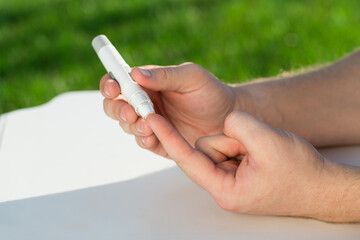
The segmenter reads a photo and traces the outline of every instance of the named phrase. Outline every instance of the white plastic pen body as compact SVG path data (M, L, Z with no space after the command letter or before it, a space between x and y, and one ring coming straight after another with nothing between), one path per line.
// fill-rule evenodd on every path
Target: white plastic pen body
M97 54L105 68L112 78L118 82L121 88L121 91L130 105L134 108L135 112L140 116L145 119L149 114L154 113L153 105L149 97L145 91L131 78L131 69L105 35L99 35L93 39L92 44Z

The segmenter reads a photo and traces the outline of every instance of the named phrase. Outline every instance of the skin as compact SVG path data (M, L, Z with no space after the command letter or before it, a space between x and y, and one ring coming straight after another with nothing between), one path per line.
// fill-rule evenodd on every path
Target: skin
M360 117L360 98L358 92L360 88L360 51L324 68L304 74L278 79L262 80L237 86L225 85L200 66L190 63L169 67L149 66L132 69L132 77L146 90L153 101L158 115L150 115L146 121L138 118L131 106L122 99L120 87L107 74L100 80L100 89L104 97L104 109L106 114L119 122L124 131L135 136L138 145L160 155L174 160L190 178L210 193L221 207L227 210L258 214L284 215L309 217L334 222L360 221L360 174L359 169L340 165L331 162L319 154L313 146L330 146L354 144L360 144L360 128L358 124Z
M182 170L195 182L210 193L220 207L226 210L244 213L309 217L332 222L356 222L360 220L360 169L342 166L329 161L319 154L313 146L303 139L293 134L283 130L273 128L244 112L234 111L225 119L224 128L224 134L202 137L196 143L194 148L178 133L168 121L159 115L153 114L147 117L147 121L162 144L169 158L173 159Z
M316 147L360 144L360 96L359 92L360 86L360 50L342 59L325 67L313 71L298 75L282 78L275 79L259 80L246 85L242 85L235 87L236 94L238 98L237 101L243 102L244 109L240 109L248 112L272 126L292 132L304 138ZM243 92L246 92L248 97L242 98Z
M235 109L236 98L234 89L224 84L200 66L192 63L186 63L178 66L170 66L166 67L150 66L142 67L142 72L146 69L151 70L148 77L141 72L139 68L133 68L131 73L133 78L147 91L155 106L156 112L166 117L193 146L198 137L221 133L223 129L223 123L226 116ZM164 155L162 146L145 121L137 116L133 108L122 99L117 99L120 93L120 89L117 83L107 74L100 80L100 89L105 97L104 102L105 113L110 117L119 121L121 127L129 134L134 134L139 145L157 153L157 154Z

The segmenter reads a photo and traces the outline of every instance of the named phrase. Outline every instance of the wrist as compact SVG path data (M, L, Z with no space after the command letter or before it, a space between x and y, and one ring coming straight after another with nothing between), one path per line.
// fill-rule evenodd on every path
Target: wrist
M275 126L279 126L282 118L280 113L277 108L277 105L272 103L271 99L272 99L271 95L272 87L268 86L267 82L263 82L255 81L256 82L247 83L239 85L232 86L235 92L236 100L234 110L239 110L247 112L262 121L270 125Z
M359 168L342 165L325 159L324 166L319 178L319 183L315 191L314 198L312 199L313 205L312 212L307 216L329 222L360 222L360 172Z

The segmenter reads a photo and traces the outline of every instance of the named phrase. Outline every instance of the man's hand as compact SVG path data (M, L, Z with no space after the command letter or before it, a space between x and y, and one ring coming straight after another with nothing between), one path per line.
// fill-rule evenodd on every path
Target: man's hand
M196 149L192 148L172 126L168 121L156 114L149 115L146 121L162 144L164 155L174 160L179 166L191 179L210 193L216 201L223 209L245 213L296 216L310 217L328 221L360 221L360 206L359 195L360 189L359 170L338 165L327 160L322 156L307 142L294 134L271 127L244 112L233 112L226 118L224 126L224 134L204 137L196 141Z
M205 135L217 134L222 132L224 120L229 113L234 110L236 102L236 96L231 87L224 84L211 74L201 67L192 63L186 63L178 66L158 67L160 66L147 66L139 68L133 68L131 74L135 81L147 91L155 106L155 111L163 116L172 123L175 127L185 138L192 146L198 138ZM125 132L135 135L138 144L142 147L161 154L159 143L157 138L144 120L138 117L132 107L123 100L119 86L107 73L101 80L100 85L100 89L105 98L104 103L104 109L106 114L112 118L119 121L121 126Z

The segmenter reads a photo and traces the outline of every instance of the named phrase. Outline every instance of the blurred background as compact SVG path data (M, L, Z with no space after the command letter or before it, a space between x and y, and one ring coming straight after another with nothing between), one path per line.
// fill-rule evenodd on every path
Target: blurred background
M0 0L0 114L16 109L42 104L59 94L66 91L98 89L98 83L105 70L91 46L91 40L100 33L106 34L131 67L150 64L164 65L179 64L186 61L191 61L201 65L225 82L243 82L260 77L276 76L285 71L291 71L333 61L356 49L360 41L360 0L325 0L321 1L307 0L254 0L248 1L232 0Z

